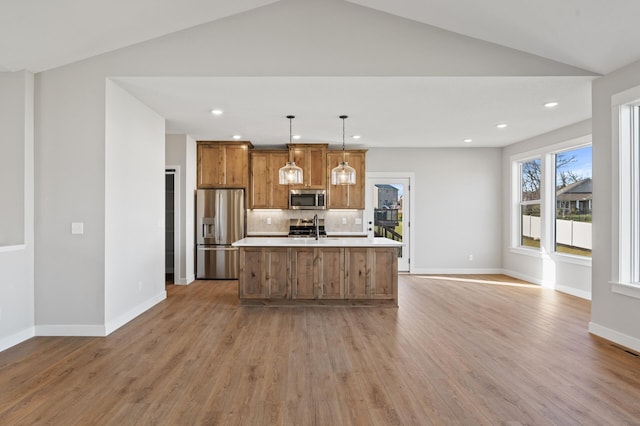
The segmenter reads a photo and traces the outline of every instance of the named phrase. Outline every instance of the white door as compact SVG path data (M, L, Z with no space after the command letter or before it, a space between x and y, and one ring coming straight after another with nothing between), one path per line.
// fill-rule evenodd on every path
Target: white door
M394 174L383 175L382 173L367 174L366 187L366 209L367 231L378 237L384 237L404 243L398 253L398 272L410 272L410 231L411 205L410 188L411 180L409 176L401 177Z

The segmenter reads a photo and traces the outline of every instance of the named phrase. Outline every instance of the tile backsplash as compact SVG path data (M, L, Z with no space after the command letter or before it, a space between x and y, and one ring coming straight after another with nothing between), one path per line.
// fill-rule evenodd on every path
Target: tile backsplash
M290 219L311 218L317 213L319 218L324 220L325 229L328 233L361 234L365 234L364 215L364 210L358 210L354 211L350 210L247 210L247 229L248 235L281 234L285 234L289 232Z

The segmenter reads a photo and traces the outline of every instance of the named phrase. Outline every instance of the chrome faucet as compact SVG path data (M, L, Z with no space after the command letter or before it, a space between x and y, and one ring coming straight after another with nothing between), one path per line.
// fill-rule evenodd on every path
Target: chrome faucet
M317 241L319 238L319 223L318 216L316 213L313 218L313 222L315 238Z

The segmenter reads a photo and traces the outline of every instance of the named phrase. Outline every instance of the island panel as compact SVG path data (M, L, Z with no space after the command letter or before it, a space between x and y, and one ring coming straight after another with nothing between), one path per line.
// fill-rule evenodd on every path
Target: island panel
M246 241L236 244L240 249L241 273L239 279L239 298L242 305L260 304L267 305L308 304L328 305L332 304L363 305L373 305L388 304L397 306L397 244L382 241L368 246L342 246L340 240L331 244L312 242L307 243L276 241L269 239L257 239L250 243ZM254 246L258 242L263 242L266 246Z

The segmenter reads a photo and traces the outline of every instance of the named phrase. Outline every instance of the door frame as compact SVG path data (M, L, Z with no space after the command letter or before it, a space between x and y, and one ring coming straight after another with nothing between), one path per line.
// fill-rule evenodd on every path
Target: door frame
M415 262L411 262L415 257L415 207L415 195L416 191L415 184L415 172L366 172L365 195L365 223L368 225L364 228L367 229L369 222L373 223L374 218L372 194L372 180L387 179L407 179L409 183L408 193L409 197L409 212L408 216L409 220L408 224L409 236L408 247L405 246L403 251L409 254L408 261L409 269L408 273L411 274L415 268ZM406 213L403 210L403 215ZM403 223L403 228L406 226Z

